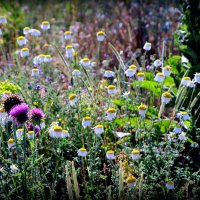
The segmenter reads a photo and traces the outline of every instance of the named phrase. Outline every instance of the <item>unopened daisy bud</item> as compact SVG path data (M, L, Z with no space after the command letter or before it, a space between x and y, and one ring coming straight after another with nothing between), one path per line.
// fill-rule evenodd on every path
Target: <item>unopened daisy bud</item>
M6 24L7 22L7 21L6 17L2 16L0 16L0 24Z
M134 187L135 187L136 183L136 178L133 176L129 176L126 180L127 186L131 188Z
M172 95L171 96L170 92L164 92L162 95L161 99L162 103L168 104L170 102Z
M144 73L140 72L137 73L137 78L139 82L143 81L144 79Z
M30 29L30 31L29 32L31 36L35 37L39 37L41 34L41 32L39 30L35 29Z
M115 117L116 119L116 109L112 108L110 108L106 111L107 115L107 119L110 121L114 119Z
M31 76L34 77L38 77L39 75L39 69L37 68L33 68L32 71Z
M91 64L92 67L97 67L97 62L93 61Z
M24 130L22 129L17 129L16 132L16 136L17 138L21 138L22 135Z
M163 82L165 78L165 77L163 73L157 73L154 79L155 81L159 82Z
M27 41L27 40L24 36L20 36L18 37L17 38L17 42L19 46L21 46L26 45Z
M94 131L96 135L101 135L104 131L103 125L99 125L101 124L98 125L94 127Z
M66 31L64 34L65 41L66 40L70 40L72 36L70 31Z
M182 84L186 86L187 86L187 85L191 80L191 78L189 77L183 77L181 83Z
M59 126L55 125L57 126L54 126L50 129L49 136L55 138L61 138L62 136L63 129Z
M98 33L97 31L97 41L101 42L104 41L105 37L105 33L103 31L99 31Z
M88 153L84 147L83 147L79 149L78 152L78 156L82 157L86 157Z
M182 132L179 136L179 140L182 140L180 141L185 140L186 140L186 133Z
M25 35L29 34L30 28L29 27L25 27L23 30L23 34Z
M85 67L89 67L90 66L90 62L89 58L86 57L81 60L81 64Z
M73 69L72 75L75 76L80 76L81 74L81 72L79 70L75 69L74 71Z
M194 81L198 83L200 83L200 73L196 73L194 77Z
M44 129L45 127L45 123L44 119L41 119L40 126L41 129Z
M115 159L114 151L112 150L110 150L106 152L106 155L107 159L111 160Z
M133 65L129 66L129 67L125 72L126 76L129 77L129 78L134 76L137 70L137 67L134 65Z
M162 68L162 72L164 75L165 76L170 76L171 72L171 67L168 65Z
M69 130L63 130L61 138L62 136L62 138L66 138L70 137L70 135L68 131Z
M178 126L174 128L173 132L176 133L181 133L182 131L182 129L180 125L178 125Z
M74 50L72 46L71 45L67 45L66 48L66 56L68 59L72 59L74 55Z
M167 180L166 187L166 188L170 190L174 190L174 182L170 180L168 182Z
M90 126L91 124L91 118L87 116L88 117L84 117L82 121L82 126L85 128Z
M180 113L184 120L188 120L190 118L187 112L180 112Z
M71 106L74 106L78 100L77 97L77 95L75 94L70 94L69 97L69 102Z
M10 167L11 172L13 173L17 173L19 170L16 165L12 164Z
M138 159L140 155L140 151L136 149L133 149L132 154L132 159L134 160Z
M142 104L138 107L139 115L144 116L145 115L147 110L147 106L144 104Z
M104 74L104 77L109 78L110 78L114 77L115 73L114 72L110 70L106 70Z
M43 21L41 25L41 29L46 31L46 30L50 29L50 23L47 21Z
M7 114L3 108L0 108L0 120L1 120L7 116Z
M27 48L22 48L20 52L21 57L25 57L29 56L29 49Z
M116 87L113 85L109 85L107 88L108 94L112 95L117 93Z
M8 147L10 149L15 145L14 140L15 139L11 138L7 141Z
M28 139L33 139L35 136L34 131L28 131L27 134Z
M146 42L143 48L146 52L147 51L151 50L151 43L147 42Z
M169 134L167 134L167 137L168 141L173 141L175 139L176 135L176 134L172 132Z
M200 145L196 142L192 142L192 144L190 146L193 148L198 148L199 146Z
M193 81L189 81L187 85L187 87L192 88L196 87L195 86L194 82Z
M154 61L154 66L157 67L161 66L162 65L162 61L161 61L158 59Z

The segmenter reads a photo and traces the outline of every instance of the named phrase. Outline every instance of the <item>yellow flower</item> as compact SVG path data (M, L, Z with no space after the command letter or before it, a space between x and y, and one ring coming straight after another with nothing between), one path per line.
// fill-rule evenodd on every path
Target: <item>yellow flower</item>
M183 77L184 80L191 80L191 78L189 77Z
M84 62L89 62L90 61L89 58L86 57L81 60Z
M18 38L17 36L17 41L22 40L26 39L25 38L24 36L19 36Z
M81 149L80 147L80 151L86 151L86 150L83 146Z
M168 65L167 64L164 68L164 69L171 70L171 67Z
M34 134L34 131L28 131L29 136L30 135Z
M48 25L50 23L47 21L43 21L42 24Z
M73 48L72 45L68 45L67 44L66 49L72 49Z
M71 32L69 31L65 31L65 33L63 34L67 35L71 35Z

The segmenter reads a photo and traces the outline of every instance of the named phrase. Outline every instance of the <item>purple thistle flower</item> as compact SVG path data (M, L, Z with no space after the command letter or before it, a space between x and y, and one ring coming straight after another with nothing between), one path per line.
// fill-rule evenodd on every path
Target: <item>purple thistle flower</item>
M28 105L24 103L17 105L12 108L9 113L10 115L13 119L15 124L18 125L25 123L28 119Z
M42 110L38 108L34 108L30 110L28 114L29 119L34 123L40 123L41 119L45 118L44 117L44 114Z

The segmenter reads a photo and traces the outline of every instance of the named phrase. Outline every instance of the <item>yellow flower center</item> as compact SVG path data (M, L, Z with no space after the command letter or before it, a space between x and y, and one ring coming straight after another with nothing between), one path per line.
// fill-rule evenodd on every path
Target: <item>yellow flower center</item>
M67 49L72 49L72 46L71 45L67 45L66 48Z
M68 130L63 130L63 133L68 133Z
M173 96L169 93L171 92L165 92L162 94L164 97L171 98Z
M136 182L136 178L133 176L129 176L126 181L128 183L135 183Z
M140 151L136 149L133 149L132 154L140 154Z
M47 21L43 21L42 24L48 25L50 23Z
M62 127L58 126L54 126L53 129L55 132L61 132L62 131Z
M116 109L112 108L110 108L106 111L109 113L115 113L116 111Z
M36 68L32 69L33 72L37 72L40 71Z
M168 183L166 184L173 185L174 185L174 182L170 180L166 182Z
M24 130L22 129L17 129L17 132L22 132Z
M160 72L155 75L161 76L164 76L164 74Z
M46 55L46 58L51 58L51 56L50 55Z
M27 31L31 29L29 27L25 27L23 30Z
M92 119L91 118L87 116L85 118L84 116L84 121L88 121Z
M109 85L108 88L109 89L113 90L113 89L117 88L113 85Z
M142 104L137 108L140 110L146 110L147 108L148 107L144 104Z
M34 131L28 131L29 136L30 135L33 135L34 133Z
M14 143L14 139L12 138L11 137L8 141L8 143Z
M63 34L67 35L71 35L71 32L69 31L65 31L65 33Z
M107 150L107 154L114 154L114 151L113 150L109 150L108 152Z
M128 69L133 69L138 68L134 65L132 65L128 67L130 68Z
M83 58L83 62L89 62L89 58Z
M87 150L83 147L79 149L81 150L79 151L85 152Z
M186 112L179 112L183 115L189 114Z
M25 47L26 48L22 48L21 51L28 51L29 49Z
M136 74L138 75L136 76L144 77L144 73L140 72Z
M69 96L69 100L71 100L75 99L77 95L75 94L70 94Z
M1 107L0 109L0 113L4 113L5 112L4 108Z
M103 125L98 124L95 128L103 128Z
M104 36L106 34L102 31L100 31L96 33L98 34L96 35L100 36Z
M190 77L185 77L182 79L187 80L191 80Z
M17 41L25 39L25 37L23 36L19 36L17 39Z
M171 68L169 65L168 65L167 65L163 68L169 70L170 72Z

